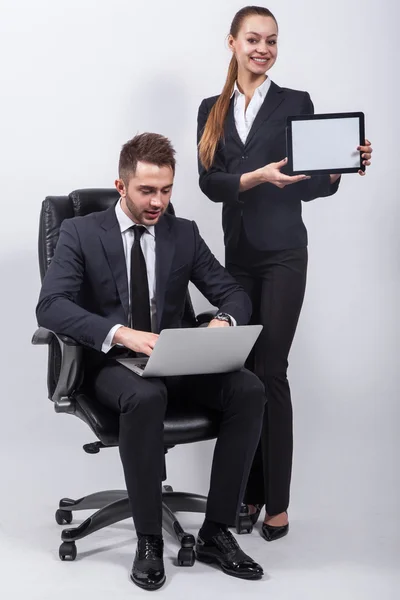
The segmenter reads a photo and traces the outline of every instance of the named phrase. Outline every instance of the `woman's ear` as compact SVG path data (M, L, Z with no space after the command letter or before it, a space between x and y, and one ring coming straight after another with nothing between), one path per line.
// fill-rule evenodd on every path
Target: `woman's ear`
M229 49L234 53L235 49L235 41L234 37L230 34L229 33L227 41Z

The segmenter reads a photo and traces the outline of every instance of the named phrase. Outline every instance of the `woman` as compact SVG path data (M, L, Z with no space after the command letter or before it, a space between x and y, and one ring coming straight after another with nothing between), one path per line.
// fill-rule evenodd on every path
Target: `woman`
M277 56L278 27L276 19L268 9L252 6L241 9L233 19L228 42L233 55L230 63L226 82L221 95L203 100L199 108L198 127L200 188L213 202L223 202L223 224L227 268L245 288L253 302L252 323L261 323L264 327L248 365L264 382L268 400L260 445L256 453L245 496L253 523L257 520L264 504L266 509L262 532L268 542L288 534L288 510L292 460L292 406L287 376L288 356L296 328L305 290L307 265L307 233L301 215L301 202L335 194L339 185L340 175L327 175L309 178L303 175L291 177L285 174L286 154L285 126L287 116L314 113L309 93L277 87L266 75L275 63ZM366 139L365 145L358 147L365 165L370 165L372 147Z

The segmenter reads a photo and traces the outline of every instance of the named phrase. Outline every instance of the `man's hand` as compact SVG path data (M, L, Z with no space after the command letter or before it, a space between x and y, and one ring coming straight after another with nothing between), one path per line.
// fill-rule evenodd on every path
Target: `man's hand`
M149 332L139 331L126 327L120 327L115 334L112 341L113 344L120 344L133 351L145 354L150 357L159 336L160 335Z
M226 321L221 320L217 319L212 319L207 326L212 328L219 327L230 327L230 324Z

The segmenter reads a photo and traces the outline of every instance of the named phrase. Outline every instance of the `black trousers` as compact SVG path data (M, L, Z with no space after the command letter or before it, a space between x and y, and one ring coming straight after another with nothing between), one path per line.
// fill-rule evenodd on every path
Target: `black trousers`
M89 370L86 383L101 403L120 414L119 448L136 531L145 534L160 534L162 526L162 481L164 469L163 423L169 395L174 402L189 403L195 402L220 412L220 429L214 453L206 516L210 520L229 525L233 524L244 495L250 469L259 440L266 399L263 385L255 375L246 369L226 374L162 378L142 378L121 365L116 360L110 359Z
M276 251L259 251L253 248L242 231L237 249L232 250L226 249L226 266L229 271L245 289L253 302L253 312L251 322L262 324L264 328L245 366L258 375L265 386L267 403L263 424L260 444L257 450L251 470L244 500L250 504L265 504L267 512L271 516L285 511L289 504L293 446L292 408L290 389L287 378L288 356L295 332L305 292L307 265L307 248Z

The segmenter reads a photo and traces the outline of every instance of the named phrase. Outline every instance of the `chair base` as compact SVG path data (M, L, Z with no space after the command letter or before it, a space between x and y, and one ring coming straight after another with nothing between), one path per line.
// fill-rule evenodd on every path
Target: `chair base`
M62 543L59 550L60 560L75 560L77 555L76 542L103 528L131 517L131 511L126 490L111 490L109 491L98 492L76 500L64 498L60 501L55 517L59 525L72 523L73 512L81 510L97 509L95 513L82 522L79 526L63 530L61 535ZM180 542L180 548L177 558L177 565L182 566L193 566L195 559L194 551L195 539L193 535L185 532L173 512L194 512L205 513L206 509L207 497L195 494L176 492L169 486L164 485L162 495L163 500L162 509L162 520L163 528Z

